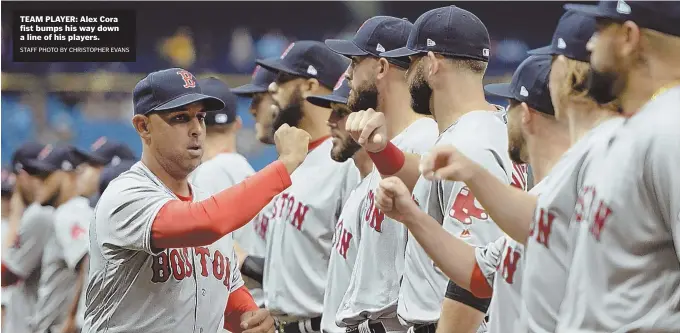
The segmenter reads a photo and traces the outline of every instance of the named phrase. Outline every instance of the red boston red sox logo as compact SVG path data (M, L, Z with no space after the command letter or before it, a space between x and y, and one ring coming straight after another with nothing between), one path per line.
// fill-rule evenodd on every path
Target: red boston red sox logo
M76 240L83 236L86 232L84 228L77 224L75 224L71 226L70 234L72 239Z
M184 70L177 71L177 74L180 75L184 82L183 88L195 88L196 86L195 80L192 74L189 72L185 70Z
M449 211L449 217L453 218L462 223L468 225L472 224L474 218L481 220L488 220L488 215L485 210L477 205L475 197L465 185L460 190L453 202L452 206Z

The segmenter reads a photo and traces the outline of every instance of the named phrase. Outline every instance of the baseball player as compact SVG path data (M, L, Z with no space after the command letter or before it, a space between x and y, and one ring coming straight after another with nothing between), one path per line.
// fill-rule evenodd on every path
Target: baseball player
M513 166L508 154L507 128L497 113L498 109L484 100L482 78L489 58L489 38L485 25L473 14L453 5L426 12L417 19L409 36L406 47L382 53L385 58L411 56L411 62L407 75L414 110L419 113L431 113L437 121L440 135L435 145L456 144L506 184L510 183ZM367 150L377 168L383 176L395 175L404 182L421 208L452 234L475 246L485 245L499 238L502 233L490 220L484 209L477 205L470 191L460 182L430 181L420 177L419 167L420 157L415 154L406 153L385 139L387 135L383 115L370 110L351 114L347 124L353 137ZM439 324L443 332L454 331L469 332L481 327L490 300L478 298L453 283L447 289L447 278L428 256L418 242L408 242L405 257L405 269L399 295L398 316L417 333L434 332Z
M329 94L350 64L345 58L332 52L323 43L314 41L298 41L291 44L279 58L258 60L258 64L267 69L277 72L277 80L269 86L277 110L273 125L275 129L283 125L298 126L309 133L312 139L305 161L292 176L293 185L274 199L268 225L263 285L265 296L265 306L279 319L281 331L287 332L304 327L309 331L319 332L323 307L323 300L330 255L340 212L348 196L359 180L358 170L350 161L339 163L330 158L334 141L329 137L329 128L326 124L331 111L306 101L307 96Z
M102 195L95 210L95 218L90 227L90 264L84 332L217 332L225 328L232 332L260 333L273 331L273 321L266 310L259 310L245 287L238 271L231 236L224 236L249 222L261 208L276 195L290 185L290 174L302 162L307 151L308 133L286 126L277 131L275 138L280 154L279 160L239 184L212 196L188 182L187 177L201 162L205 132L204 117L206 112L223 109L225 105L220 99L200 93L202 89L193 74L179 67L151 73L137 84L133 92L134 110L133 124L144 144L141 161L112 181Z
M2 203L0 207L2 216L1 229L2 241L1 245L3 251L6 251L9 246L11 246L10 239L7 238L9 230L9 224L11 200L16 178L12 172L3 168L2 171L2 191L1 193ZM10 302L11 292L13 287L9 286L2 288L2 292L0 293L1 309L2 313L0 314L1 320L5 321L5 312L7 307Z
M336 333L344 333L345 329L337 326L335 320L336 314L346 290L356 261L358 245L361 237L360 228L362 203L368 192L368 176L373 168L371 160L358 144L354 142L344 128L347 117L351 112L346 104L350 91L348 82L343 74L331 95L313 96L306 97L307 101L317 106L332 109L331 114L328 120L328 125L331 129L331 135L333 142L330 155L335 162L344 162L351 158L359 172L361 180L351 191L343 206L335 228L328 266L327 279L323 301L323 309L321 325L321 332Z
M125 160L137 161L136 157L129 147L121 142L117 142L106 137L100 137L91 144L89 152L81 149L77 149L77 153L87 162L82 164L77 185L79 194L90 199L91 206L95 207L99 195L98 191L99 177L104 167L110 164L116 165Z
M237 87L231 90L237 96L247 97L252 99L249 111L255 117L256 125L256 136L259 141L266 144L274 144L273 135L274 132L273 127L274 114L273 113L273 100L268 90L269 85L276 79L276 73L265 69L257 65L252 76L251 83Z
M485 246L476 248L449 234L433 220L419 217L425 213L418 210L412 200L402 201L403 187L397 178L388 178L381 183L377 201L379 207L386 206L386 215L406 215L406 219L402 221L439 267L458 285L470 291L479 297L490 297L493 290L493 296L490 306L489 332L504 332L512 329L519 318L521 303L520 290L522 275L524 246L506 235ZM508 136L510 156L517 165L532 163L539 183L529 193L536 194L541 191L543 178L560 157L559 151L564 152L569 144L568 127L556 121L548 87L548 79L552 58L547 56L534 56L525 60L514 73L511 83L488 85L484 89L492 95L509 99L510 105L508 112ZM430 177L435 166L429 154L421 162L423 173ZM526 183L513 183L515 187L521 188Z
M680 133L677 126L680 122L680 27L680 3L636 1L603 2L597 5L565 7L597 19L597 30L588 44L592 73L588 87L592 96L602 104L618 97L624 114L629 117L612 138L595 147L579 193L572 224L578 233L564 301L561 306L558 332L680 332L680 312L677 307L680 296L680 240L678 230L680 223L680 186L677 173L680 156Z
M524 332L554 332L557 324L557 312L563 298L571 252L569 245L573 236L569 230L569 223L576 204L576 194L588 165L588 153L597 142L607 142L622 121L617 115L615 105L599 105L587 95L585 88L588 70L586 43L594 28L594 20L569 11L561 19L551 45L533 52L555 56L550 73L550 90L557 120L568 127L572 144L543 182L540 196L525 193L499 182L487 172L479 172L483 167L470 165L468 160L453 147L444 148L440 151L435 151L433 157L445 160L450 167L438 172L438 177L464 181L495 221L510 237L526 245L525 258L526 263L522 281L522 305L518 330ZM520 94L528 91L520 88Z
M7 309L6 320L3 324L3 330L10 332L30 332L29 325L29 319L36 311L41 262L45 242L50 233L46 231L51 230L54 208L47 203L43 205L36 200L38 192L45 176L29 165L28 161L37 157L42 153L46 153L45 146L40 144L30 142L22 145L15 152L12 158L12 168L16 176L16 184L14 192L26 207L21 218L16 237L12 237L12 246L2 253L2 275L1 280L3 288L21 281L15 288L12 294L12 305Z
M409 66L409 58L381 58L379 53L405 46L413 25L408 20L385 16L376 16L366 21L357 32L352 40L325 40L328 47L352 60L348 75L351 87L348 104L353 111L373 109L385 115L388 136L395 145L404 151L418 154L430 149L436 139L437 128L436 122L430 118L416 113L410 108L410 98L404 72ZM368 179L368 191L363 203L359 233L362 238L356 253L357 260L336 317L337 324L349 331L361 330L359 326L364 325L377 332L406 331L396 316L399 287L403 272L407 235L407 230L400 224L385 218L384 214L375 207L375 191L381 178L379 171L374 169Z
M76 168L84 161L72 146L60 146L54 147L48 144L37 158L25 161L25 164L45 177L44 182L37 196L37 202L51 202L55 208L52 225L45 226L43 231L46 235L43 239L43 252L37 299L34 313L30 315L29 332L62 332L62 326L68 323L69 327L64 332L72 332L75 328L75 317L71 317L69 305L79 296L75 291L75 285L79 272L80 265L88 250L87 237L87 228L93 216L88 199L78 195Z
M190 176L191 183L213 194L217 193L240 182L255 173L252 167L248 162L245 157L236 152L236 136L242 125L242 121L237 115L236 97L225 83L215 78L199 80L203 93L220 98L226 104L225 108L207 114L205 119L206 129L206 152L203 158L203 162ZM247 269L251 267L254 257L248 257L244 255L239 255L239 268L244 277L244 281L258 306L264 305L263 292L261 288L261 278L257 281L249 281L245 276L252 275ZM253 222L248 224L232 233L235 243L235 249L239 246L249 249L249 243L257 241Z

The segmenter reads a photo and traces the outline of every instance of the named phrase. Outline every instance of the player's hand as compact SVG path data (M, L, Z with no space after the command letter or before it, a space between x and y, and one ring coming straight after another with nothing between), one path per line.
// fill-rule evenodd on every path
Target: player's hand
M351 113L346 122L346 129L354 140L358 143L367 151L375 153L384 150L388 142L386 124L384 114L369 108L369 109L357 112Z
M475 174L479 171L481 167L451 145L445 145L436 147L426 154L422 156L419 169L425 179L432 180L438 180L461 181L465 182L473 178Z
M398 177L389 177L382 180L379 184L376 196L376 205L384 214L391 218L407 225L415 220L415 217L419 209L406 185Z
M310 135L305 131L295 127L291 127L284 123L274 134L275 145L279 154L279 160L281 160L290 174L303 162L308 152L308 146L311 139Z
M241 328L243 329L243 333L273 333L275 330L275 324L274 320L267 309L259 309L257 310L244 313L241 317Z

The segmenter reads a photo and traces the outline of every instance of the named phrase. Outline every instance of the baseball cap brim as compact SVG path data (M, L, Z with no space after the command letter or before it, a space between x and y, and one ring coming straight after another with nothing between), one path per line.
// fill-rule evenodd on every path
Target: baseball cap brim
M35 175L38 174L42 174L51 173L57 170L58 168L40 160L33 159L25 162L24 165L24 169L27 173Z
M361 49L352 41L348 40L333 39L329 39L325 41L326 46L334 52L348 57L355 56L364 56L369 54L369 53Z
M534 49L527 52L530 55L554 55L559 53L555 51L551 45L547 45L549 46L546 46Z
M390 58L397 58L406 57L421 53L423 53L419 51L415 51L410 49L406 47L401 47L403 48L398 48L393 50L381 53L380 54L381 57Z
M595 5L568 4L564 5L565 10L577 12L587 16L596 17L609 17L608 13L603 12L599 6Z
M511 99L515 99L515 98L511 92L510 85L509 83L498 83L496 84L489 84L484 86L484 90L489 94L498 97L506 98Z
M106 159L92 152L87 152L82 150L78 148L75 149L76 154L80 155L87 163L99 165L106 165L107 163Z
M156 107L148 111L163 111L168 110L175 109L194 103L199 102L203 102L206 112L221 110L225 107L225 103L218 98L202 94L196 93L192 93L183 95L171 100Z
M250 96L257 93L263 93L268 91L268 87L262 85L258 85L250 83L245 85L244 85L231 89L232 93L236 95L245 96Z
M325 108L330 108L331 103L347 104L348 99L337 95L329 94L331 95L320 95L310 96L306 98L307 101L317 106Z
M282 72L293 75L302 76L306 76L302 74L286 65L278 58L273 58L275 59L269 58L271 59L256 60L256 63L262 67L268 70L276 72Z

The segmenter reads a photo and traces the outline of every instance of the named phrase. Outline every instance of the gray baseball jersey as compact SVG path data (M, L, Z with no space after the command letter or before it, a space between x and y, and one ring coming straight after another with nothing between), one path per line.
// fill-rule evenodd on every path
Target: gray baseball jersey
M489 308L489 315L488 332L495 333L508 331L515 326L520 316L522 303L521 296L521 285L524 266L524 245L505 235L484 247L475 248L475 253L477 264L486 279L487 284L493 287L493 296ZM540 182L528 192L534 195L540 195L544 182Z
M592 129L570 147L550 171L549 178L543 181L543 192L538 198L530 235L527 240L526 265L522 282L522 298L524 305L519 326L521 331L555 333L559 306L563 298L571 255L570 245L573 238L569 230L569 223L574 212L578 189L581 185L582 177L589 166L588 153L596 143L608 141L623 121L620 117L603 122Z
M375 193L381 179L379 172L375 169L369 177L369 190L366 194L362 209L360 229L361 239L357 253L357 260L341 305L337 314L337 324L341 326L355 326L368 319L376 320L396 317L397 304L399 289L404 267L404 258L408 232L404 225L389 218L377 209L375 202ZM403 151L411 153L422 154L431 149L437 138L438 131L436 122L429 118L423 118L416 121L390 141Z
M31 318L29 326L33 332L44 332L49 329L57 332L60 326L65 320L75 296L75 284L78 273L75 267L88 252L87 230L94 217L93 211L89 204L89 199L82 197L74 197L56 208L54 212L54 222L48 232L49 236L46 242L42 260L36 311Z
M7 310L3 324L3 330L10 332L29 332L29 319L35 313L41 269L41 262L46 242L50 235L52 229L54 208L35 203L28 206L22 216L16 240L13 245L3 252L3 263L8 269L22 278L22 282L15 286L12 297L12 304Z
M102 195L95 209L95 218L90 228L90 262L84 332L156 332L160 333L175 332L217 332L222 330L226 305L230 293L243 285L233 247L233 237L228 235L210 245L190 248L171 248L154 251L151 246L151 226L158 212L166 202L179 199L142 162L138 162L112 181ZM194 202L210 197L207 193L196 186L191 185Z
M596 148L580 191L572 224L577 231L577 238L565 295L560 311L559 332L680 332L680 184L677 172L680 159L680 111L680 85L666 91L644 105L639 112L627 120L611 139Z
M421 177L416 184L413 193L415 199L421 208L441 224L451 234L474 246L483 246L496 240L503 234L477 201L463 182L429 181ZM466 156L482 166L506 184L511 184L513 165L508 154L507 126L494 112L482 111L474 111L464 115L439 136L436 145L453 145ZM417 324L434 323L439 319L441 304L445 295L448 279L441 270L437 268L417 241L409 241L406 247L405 268L398 301L398 314L401 320L410 325Z
M328 264L337 222L346 199L359 180L359 173L351 160L341 163L333 161L330 156L332 141L327 138L323 143L309 152L305 160L291 175L292 186L274 198L273 208L267 231L265 265L263 281L266 307L274 314L279 315L285 314L302 318L313 318L322 315L324 290L327 279Z
M213 158L202 163L190 176L191 183L212 195L239 183L248 177L256 173L245 157L237 153L220 153ZM254 235L255 231L253 221L231 233L234 239L247 252L250 248L249 243L257 240ZM264 301L261 286L254 287L251 285L249 289L257 305L263 305ZM246 253L253 254L252 251Z
M272 201L260 211L252 221L245 227L252 228L252 232L248 232L244 238L243 250L250 256L265 258L266 254L266 240L269 227L269 221L272 217L273 212L274 202ZM258 306L263 307L265 303L264 294L262 287L260 283L244 276L244 280Z
M353 189L345 203L335 228L327 275L327 282L324 295L321 331L325 333L344 333L346 329L338 327L335 322L335 317L349 283L350 277L354 268L360 237L361 229L360 225L362 216L361 207L369 189L371 173L359 182L358 186Z

